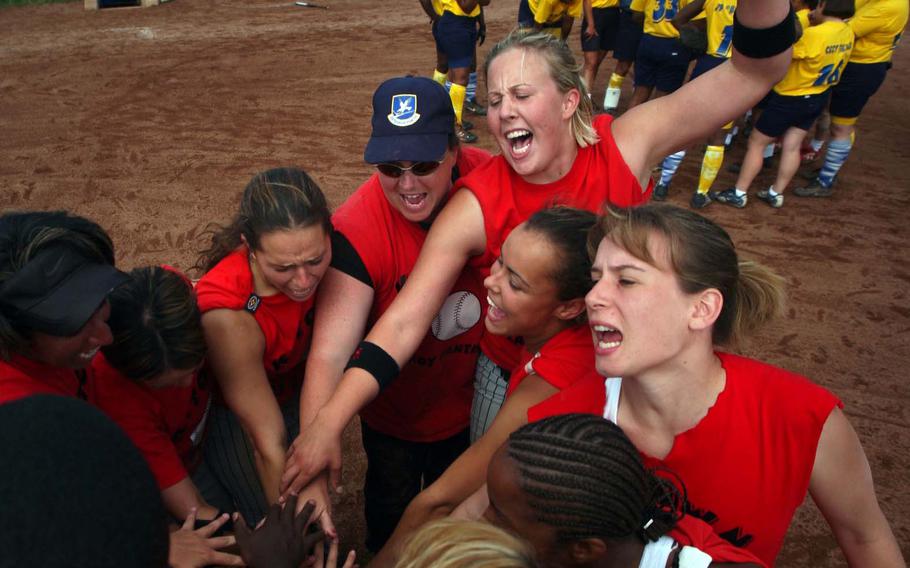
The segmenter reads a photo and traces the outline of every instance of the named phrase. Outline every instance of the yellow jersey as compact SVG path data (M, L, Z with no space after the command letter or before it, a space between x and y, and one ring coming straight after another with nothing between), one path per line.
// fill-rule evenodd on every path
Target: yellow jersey
M643 29L644 33L657 37L666 38L679 38L679 32L670 22L681 9L691 2L691 0L633 0L631 9L635 11L642 11L644 15L644 24Z
M592 0L591 4L593 8L608 8L615 7L619 6L619 0Z
M831 20L805 29L802 36L793 47L793 57L785 77L773 88L779 95L793 96L812 95L822 93L838 82L852 51L854 38L853 31L847 22Z
M582 11L582 0L570 0L568 3L561 0L528 0L528 4L531 11L534 16L535 23L539 25L552 24L559 23L565 15L575 18L580 18Z
M452 13L457 16L477 17L480 13L480 8L479 4L468 14L463 11L456 0L432 0L432 4L435 11L440 15L447 11Z
M849 23L856 36L855 46L849 62L862 63L874 63L887 62L892 59L893 52L900 40L903 30L907 23L910 4L907 0L869 0L859 8Z
M704 7L704 12L706 19L707 46L706 54L718 58L730 58L732 51L733 23L734 14L738 0L705 0Z

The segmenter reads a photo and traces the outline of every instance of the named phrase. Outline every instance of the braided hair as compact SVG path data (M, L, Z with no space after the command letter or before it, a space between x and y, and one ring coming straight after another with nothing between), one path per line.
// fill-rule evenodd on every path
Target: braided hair
M670 479L659 477L645 467L634 445L618 426L600 417L584 414L567 414L552 417L528 424L512 433L508 441L507 451L519 472L523 491L527 494L529 504L536 512L538 521L556 529L558 541L565 543L588 538L619 539L636 536L645 543L656 540L675 526L682 515L685 495Z

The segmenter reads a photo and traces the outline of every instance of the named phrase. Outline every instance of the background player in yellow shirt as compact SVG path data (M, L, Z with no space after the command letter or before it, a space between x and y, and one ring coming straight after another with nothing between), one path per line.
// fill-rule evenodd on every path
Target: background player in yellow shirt
M833 88L830 107L831 121L830 131L831 135L823 166L817 178L806 187L794 189L794 194L803 197L826 197L832 195L832 187L838 172L845 162L852 148L856 122L864 106L880 87L891 65L892 54L899 42L904 28L907 24L910 5L907 0L868 0L857 3L856 15L848 22L856 35L854 48L842 75L841 81Z
M583 77L588 88L588 97L592 96L595 81L598 70L608 51L613 50L619 29L620 19L619 0L583 0L583 19L580 37L584 60L583 65Z
M671 21L678 30L702 12L704 15L707 39L707 48L704 54L700 55L689 79L691 81L728 60L732 52L733 21L737 0L695 0L680 11ZM703 208L711 202L708 192L716 177L723 162L725 137L733 125L732 120L711 136L704 154L697 190L690 201L693 208ZM685 154L685 149L669 156L663 160L659 182L655 187L653 196L655 200L664 200L668 194L669 185Z
M421 0L422 7L432 20L435 13L439 16L434 22L432 28L437 50L437 66L439 66L440 54L444 54L448 68L449 92L457 122L456 134L460 141L472 143L477 141L477 136L464 127L463 114L464 106L471 68L474 60L477 37L477 23L475 18L480 17L481 5L487 5L490 0ZM444 84L444 78L438 68L433 79Z
M582 0L521 0L519 5L518 22L519 27L534 28L548 33L565 41L569 36L575 19L582 15Z
M777 138L781 138L781 155L776 181L768 189L759 191L756 196L776 209L783 205L783 193L799 166L800 160L799 150L806 133L827 105L831 87L837 83L852 51L854 38L853 30L844 20L854 15L854 0L828 0L819 3L813 14L813 20L821 22L804 30L802 36L793 48L793 58L786 75L774 88L765 108L755 125L748 142L748 147L736 185L719 193L712 193L712 199L740 208L746 205L748 188L761 169L763 148Z
M671 22L680 10L688 4L690 0L633 0L631 10L644 12L643 34L635 61L635 86L629 108L632 108L648 100L655 90L658 97L671 93L683 84L692 54L679 40L679 31Z

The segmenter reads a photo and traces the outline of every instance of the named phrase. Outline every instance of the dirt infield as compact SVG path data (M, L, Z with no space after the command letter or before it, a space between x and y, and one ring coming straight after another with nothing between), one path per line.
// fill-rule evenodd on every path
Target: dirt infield
M297 163L311 173L337 207L372 171L361 160L369 129L371 91L384 78L405 73L428 74L436 62L427 20L414 0L321 0L329 10L296 8L291 1L176 0L160 7L84 12L82 2L0 9L0 209L68 209L98 220L113 236L122 268L167 262L185 269L193 265L208 223L228 221L246 182L257 170ZM713 205L706 212L730 230L743 253L776 267L790 281L790 305L785 317L762 333L745 352L813 378L839 395L863 442L875 476L879 498L906 555L910 556L910 520L899 516L910 509L910 381L910 268L907 263L910 168L910 123L900 99L910 86L910 46L898 49L894 69L860 121L856 147L839 180L834 199L804 200L789 196L783 209L773 210L757 202L740 211ZM780 560L780 566L837 566L845 564L828 527L811 503L799 512ZM337 519L344 541L359 548L363 535L361 515L363 462L356 430L350 429L345 485ZM487 13L489 40L482 53L512 26L518 0L495 0ZM696 148L685 162L671 190L671 200L684 205L695 183L702 151ZM479 118L480 144L492 150L492 141ZM611 63L602 69L594 92L602 93ZM716 184L721 188L735 179L725 171ZM767 171L756 184L771 183ZM742 154L742 143L727 163ZM577 26L570 41L577 49Z

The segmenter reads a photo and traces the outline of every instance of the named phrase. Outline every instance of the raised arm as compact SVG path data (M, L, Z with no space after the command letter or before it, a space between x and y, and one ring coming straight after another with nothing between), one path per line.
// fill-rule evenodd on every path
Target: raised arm
M527 409L557 393L557 389L536 375L529 375L507 399L487 432L473 444L444 472L440 478L415 498L407 508L401 520L387 543L373 561L373 566L394 566L401 547L409 535L429 521L449 515L463 502L470 497L484 485L490 460L495 452L508 438L510 434L527 423Z
M449 202L434 222L413 271L395 300L373 327L366 339L390 356L400 368L411 358L426 334L431 322L469 258L482 252L486 242L482 213L476 197L468 190L460 190ZM336 390L295 444L295 462L300 465L297 473L284 479L290 492L295 492L328 467L330 484L338 485L341 462L341 434L352 418L380 392L380 385L372 374L362 368L352 367L345 372Z
M664 157L708 136L727 122L739 116L761 99L785 73L790 61L790 48L770 57L750 57L738 51L746 35L734 35L733 54L730 61L686 84L672 94L655 99L631 109L613 122L613 133L617 144L626 162L639 179L643 187L647 183L651 166ZM745 27L751 29L750 37L755 38L755 30L770 28L782 23L772 38L759 38L751 43L752 48L760 50L774 43L775 38L792 39L793 27L789 21L790 3L786 0L744 0L737 5L736 18Z
M906 566L894 535L879 506L875 493L871 471L863 449L855 432L840 409L835 408L824 425L819 441L809 487L810 494L829 524L851 567L902 567Z
M264 350L264 336L252 315L246 312L219 309L205 313L201 318L209 351L208 356L228 408L235 413L254 446L254 460L265 497L269 503L277 501L279 494L279 485L285 462L285 447L287 435L280 408L269 383L262 361Z

